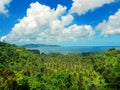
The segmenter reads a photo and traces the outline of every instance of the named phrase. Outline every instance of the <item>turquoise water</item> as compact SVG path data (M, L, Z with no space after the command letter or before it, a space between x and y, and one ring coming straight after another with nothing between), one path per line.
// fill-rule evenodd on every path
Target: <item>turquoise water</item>
M40 52L41 54L42 52L48 54L48 53L52 53L56 52L64 54L73 53L79 53L92 52L101 52L109 50L111 48L120 49L120 46L68 46L70 47L66 46L63 46L59 47L46 47L32 48L30 49L38 49Z

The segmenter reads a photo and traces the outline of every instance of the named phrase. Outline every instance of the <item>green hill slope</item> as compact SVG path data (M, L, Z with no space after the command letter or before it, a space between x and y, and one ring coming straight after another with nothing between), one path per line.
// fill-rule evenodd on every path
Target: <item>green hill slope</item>
M45 55L46 54L36 54L30 51L27 51L25 48L19 47L5 43L0 42L0 90L119 90L120 88L120 50L110 49L109 51L105 52L83 55L85 54L72 54L64 55L57 53L53 53Z

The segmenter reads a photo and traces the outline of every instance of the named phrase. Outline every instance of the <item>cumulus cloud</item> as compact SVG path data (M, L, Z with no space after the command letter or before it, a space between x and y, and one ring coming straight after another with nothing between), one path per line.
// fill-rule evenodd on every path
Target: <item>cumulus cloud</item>
M8 12L7 8L5 7L8 6L10 4L11 0L0 0L0 13L3 14L7 14Z
M71 7L70 13L77 13L79 15L85 14L86 12L91 11L97 8L101 7L106 4L109 4L115 1L116 0L73 0L72 9Z
M93 34L92 27L89 25L79 25L73 24L74 17L72 15L68 14L66 14L66 10L67 8L63 6L59 5L58 5L56 9L51 9L49 6L43 5L37 2L30 4L30 8L27 9L26 16L21 19L19 23L15 24L11 31L8 35L1 37L1 40L4 40L8 42L21 43L32 43L30 42L37 43L44 43L57 42L72 41L76 41L82 39L87 39L92 37L94 33Z
M101 30L101 34L102 36L113 35L120 35L120 8L115 14L110 16L108 20L105 20L97 25L97 29L100 30Z

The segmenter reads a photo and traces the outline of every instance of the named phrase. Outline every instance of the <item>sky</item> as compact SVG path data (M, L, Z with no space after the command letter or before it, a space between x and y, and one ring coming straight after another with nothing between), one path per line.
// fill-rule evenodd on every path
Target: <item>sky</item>
M54 44L66 46L120 46L120 0L23 0L25 1L17 0L0 0L0 41L4 41L8 43L20 45L33 43L34 44Z

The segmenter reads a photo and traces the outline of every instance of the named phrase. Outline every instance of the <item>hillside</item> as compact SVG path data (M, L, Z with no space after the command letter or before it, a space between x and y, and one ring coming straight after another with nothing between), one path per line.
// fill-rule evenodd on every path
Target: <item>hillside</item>
M17 45L12 45L5 43L0 42L0 90L119 90L120 88L120 50L110 49L109 51L105 52L90 54L73 54L63 55L58 53L44 54L35 54L34 52L28 51L24 48L20 47L15 46Z

